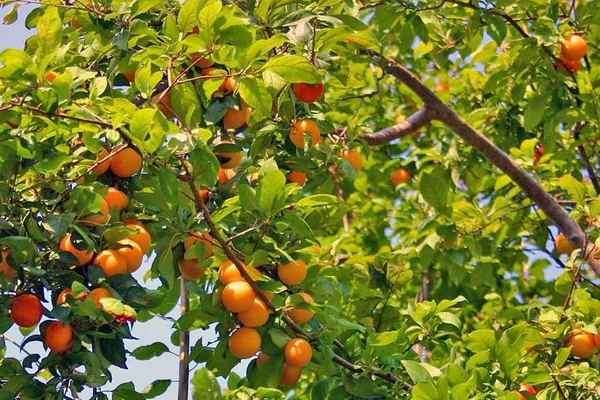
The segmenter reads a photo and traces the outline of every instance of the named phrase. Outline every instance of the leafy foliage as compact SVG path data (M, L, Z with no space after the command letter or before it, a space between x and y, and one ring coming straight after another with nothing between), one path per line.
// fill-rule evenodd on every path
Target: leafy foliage
M180 296L189 300L188 310L174 323L174 335L216 326L218 342L192 344L187 364L202 364L191 379L195 398L343 399L360 398L468 399L518 399L520 383L533 385L540 399L600 399L598 352L580 360L564 345L576 329L599 339L600 313L598 277L577 251L561 256L551 245L559 230L518 184L438 121L427 122L419 133L372 146L363 134L378 134L424 107L423 95L389 73L389 58L408 68L445 103L505 152L577 222L592 243L597 237L600 183L598 176L598 107L600 23L592 1L463 2L459 1L251 1L189 0L182 2L96 0L65 5L43 3L26 17L26 26L37 29L24 48L0 52L0 267L0 332L11 328L10 305L15 294L29 291L44 300L46 318L72 325L75 335L70 351L4 359L0 365L0 398L66 398L93 387L95 400L109 397L104 389L114 367L126 368L127 356L146 361L169 351L159 342L126 353L124 341L131 338L131 323L169 314ZM228 350L228 337L241 323L222 305L219 266L227 260L246 262L239 271L270 309L269 321L259 328L261 352L271 358L263 365L252 359L244 378L230 372L239 361ZM131 221L141 222L152 238L152 264L144 277L158 279L161 286L151 291L127 273L112 275L94 261L77 267L77 258L58 244L70 232L76 249L97 253L141 232ZM296 335L310 340L314 355L297 385L280 385L287 366L283 348ZM143 170L126 178L98 170L103 164L102 147L114 154L132 147L143 159ZM571 32L584 36L589 48L579 71L566 74L559 68L560 42ZM169 388L170 380L158 380L142 391L129 382L111 390L113 399L157 398ZM306 139L300 148L288 137L294 121L307 117L318 125L321 141ZM291 287L280 282L276 266L298 260L308 265L306 280ZM297 101L291 84L324 82L325 94L314 104ZM128 195L126 210L101 215L107 188L114 185ZM243 153L240 165L223 170L214 147ZM311 321L298 325L285 314L292 305L315 312ZM24 349L31 341L45 341L46 322L25 332ZM394 186L389 175L399 167L409 170L411 181ZM342 155L350 149L361 153L364 166L359 172ZM192 282L181 277L182 260L202 277ZM304 172L308 179L302 186L285 178L290 171ZM3 16L5 24L17 21L17 1L4 1L15 6ZM90 289L106 288L112 297L95 302ZM196 232L211 234L208 240L187 243ZM302 303L294 293L306 291L315 303ZM215 377L227 377L228 392L223 393ZM60 293L69 287L73 294L57 305Z

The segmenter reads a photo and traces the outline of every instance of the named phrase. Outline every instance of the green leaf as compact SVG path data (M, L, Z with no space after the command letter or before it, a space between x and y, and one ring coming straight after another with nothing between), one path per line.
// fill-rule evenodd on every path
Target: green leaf
M369 346L375 347L388 346L397 343L402 333L398 330L395 331L391 331L379 333L372 334L368 336L367 342Z
M174 87L171 92L171 107L180 120L190 127L196 127L200 125L202 114L202 109L196 92L191 84L181 84Z
M306 83L320 83L322 78L312 64L309 63L304 57L295 55L280 55L269 60L262 68L263 73L267 72L271 72L277 75L289 83L305 82Z
M145 395L145 398L150 399L155 398L164 394L168 389L172 383L172 381L167 379L162 379L154 381L144 389L142 393Z
M554 286L557 293L564 295L568 294L573 286L574 276L572 271L565 269L558 277L555 282Z
M484 329L480 330L476 330L462 337L467 348L471 351L476 353L490 350L495 348L496 344L495 333L493 330L488 329Z
M37 30L38 48L37 50L38 66L42 71L54 57L62 41L62 25L60 16L57 7L45 7L43 13L38 20L37 25Z
M500 46L506 37L507 31L507 25L505 21L502 17L496 16L492 16L487 19L489 23L487 31L495 42Z
M401 360L402 363L408 374L412 380L414 384L416 384L422 381L433 381L432 377L429 372L425 369L421 363L409 360Z
M177 16L177 24L181 32L185 34L192 31L195 26L197 26L196 11L201 0L187 0L184 4Z
M316 240L313 232L309 225L298 214L293 211L283 210L284 219L288 222L292 230L301 238L312 240Z
M528 103L524 111L524 126L525 130L530 131L538 125L542 121L547 101L547 95L536 95L529 99Z
M502 337L498 342L495 348L495 352L500 368L507 377L512 380L518 375L518 370L519 366L520 356L506 339L507 338Z
M448 324L454 326L458 329L460 329L462 324L460 318L456 315L450 312L441 312L437 314L437 315L443 323Z
M586 189L584 184L570 175L563 175L559 180L559 186L570 195L572 199L580 205L586 205Z
M285 194L284 190L285 184L285 176L281 171L277 170L268 173L261 179L256 189L256 193L260 207L267 215L271 215L280 210L285 200Z
M192 175L198 186L202 186L213 187L218 178L219 168L219 163L217 158L208 146L204 144L199 144L193 151L189 153L189 161L193 167Z
M273 98L270 93L266 88L263 81L259 79L248 78L244 77L239 80L239 91L240 95L249 106L253 109L253 113L256 113L256 119L270 115L273 101Z
M18 16L18 9L21 5L17 3L15 3L9 12L4 15L3 20L3 25L10 25L14 23L17 20Z
M412 400L438 400L438 394L436 389L433 383L428 381L422 381L412 388Z
M449 186L448 181L437 175L427 173L423 173L421 179L419 189L425 201L435 208L435 209L444 213L447 208Z
M554 362L557 368L562 368L565 363L568 359L571 353L571 348L569 347L563 347L558 350Z
M201 9L198 15L198 19L200 28L206 30L210 30L215 23L222 8L222 1L213 1L213 3L207 5Z
M139 360L148 360L152 358L157 357L167 352L169 352L169 348L165 344L161 342L156 342L149 345L139 347L133 350L131 354L135 358Z
M110 363L121 368L126 368L126 354L123 339L121 338L98 338L98 340L102 354ZM115 388L115 393L119 393L116 390Z

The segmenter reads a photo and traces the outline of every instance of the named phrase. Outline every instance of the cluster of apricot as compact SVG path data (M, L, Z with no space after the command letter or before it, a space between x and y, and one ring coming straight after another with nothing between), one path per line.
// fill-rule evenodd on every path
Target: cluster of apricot
M235 314L240 324L232 333L228 340L228 347L232 355L240 360L253 357L260 351L262 340L258 328L266 324L271 314L268 305L257 296L253 288L243 276L239 269L229 260L219 266L218 277L223 287L221 291L221 302L226 309ZM286 344L283 350L285 360L282 377L279 383L283 386L290 386L297 382L300 377L302 368L310 362L312 355L312 349L308 341L302 338L292 338ZM277 265L277 275L279 280L286 285L293 286L303 283L307 273L307 266L303 260L299 259L292 262ZM293 296L286 300L287 316L295 322L299 324L308 322L313 316L313 312L303 307L293 304ZM260 353L256 363L260 367L271 359L268 355ZM305 304L313 303L313 299L309 294L302 292L297 293ZM273 293L263 291L264 296L270 301L273 297ZM246 272L253 268L242 262L241 266Z
M565 70L570 74L572 74L578 71L580 67L580 60L586 55L587 49L587 45L585 41L581 36L573 34L566 37L562 46L561 47L561 55L558 62L556 64L556 69Z
M149 252L151 245L151 236L140 221L121 221L131 233L128 237L121 239L109 248L102 250L96 254L79 236L76 230L66 233L59 241L58 246L60 258L73 268L77 269L92 265L100 266L106 278L119 274L126 274L134 272L141 266L144 254ZM110 170L113 175L120 178L128 178L140 172L142 163L141 157L137 151L125 145L115 147L111 152L102 147L99 155L91 170L95 176L100 176ZM111 214L120 216L129 201L127 195L115 187L109 187L101 200L100 210L96 213L78 215L78 222L90 229L108 222ZM41 321L43 309L40 299L32 293L21 293L12 300L10 317L20 327L33 328ZM70 307L90 297L98 309L103 308L101 299L114 296L109 287L101 286L90 289L80 284L81 288L75 292L71 287L64 288L57 297L56 307ZM49 349L59 354L71 350L74 336L73 329L70 323L64 325L59 321L53 321L44 325L43 334L44 342ZM7 279L13 279L18 271L9 264L10 249L3 249L0 264L0 273ZM120 325L125 321L135 319L135 312L124 305L117 314L113 309L106 310Z

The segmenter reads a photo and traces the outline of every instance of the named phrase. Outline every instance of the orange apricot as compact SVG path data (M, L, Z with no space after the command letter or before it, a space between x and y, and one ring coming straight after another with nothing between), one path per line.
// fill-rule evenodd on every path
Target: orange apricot
M68 252L74 256L78 261L72 265L76 265L80 266L89 263L94 256L94 252L86 250L77 249L74 245L71 240L71 234L67 233L61 240L59 244L59 248L64 251Z

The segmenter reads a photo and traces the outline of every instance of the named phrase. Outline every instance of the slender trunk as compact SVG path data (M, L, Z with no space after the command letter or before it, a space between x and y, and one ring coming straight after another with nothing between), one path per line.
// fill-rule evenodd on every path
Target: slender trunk
M187 400L189 391L189 366L188 362L189 350L189 331L180 330L179 353L179 371L178 400ZM185 285L187 280L182 276L180 285L181 289L180 312L182 316L189 309L189 298L187 289Z

